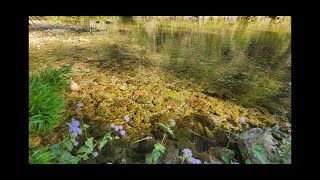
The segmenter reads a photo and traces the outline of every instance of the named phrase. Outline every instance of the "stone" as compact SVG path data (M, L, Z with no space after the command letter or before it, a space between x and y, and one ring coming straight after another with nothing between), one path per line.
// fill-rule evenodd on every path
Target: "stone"
M284 157L284 159L279 160L286 164L291 162L291 135L288 135L280 131L271 129L269 128L265 130L258 128L252 128L242 133L238 141L239 148L244 160L249 159L253 164L278 163L279 157L283 156L284 150L285 148L290 149L289 156Z

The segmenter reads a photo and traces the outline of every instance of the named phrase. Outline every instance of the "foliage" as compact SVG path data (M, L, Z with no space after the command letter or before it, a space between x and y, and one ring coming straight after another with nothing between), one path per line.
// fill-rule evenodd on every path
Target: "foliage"
M55 89L47 84L44 84L40 82L35 81L31 81L29 85L29 123L30 129L36 132L46 132L50 130L63 118L62 113L65 109L66 105L66 102L63 95Z
M267 164L269 162L262 157L262 155L263 151L264 153L264 148L261 146L257 145L256 147L251 150L255 153L255 154L259 161L263 164Z
M58 91L67 88L67 73L70 71L71 65L70 66L56 70L50 68L39 72L38 74L34 74L30 77L29 84L29 123L31 131L40 132L48 132L63 118L62 114L66 107L66 102L63 95Z
M172 120L170 119L166 125L162 123L155 123L164 129L166 133L167 133L167 132L173 136L174 136L172 129L171 129L175 124L174 120Z
M77 138L77 134L75 137L73 134L69 134L68 136L64 138L62 142L51 146L52 156L57 159L60 164L77 164L81 159L86 160L88 160L91 153L94 157L98 156L98 152L94 151L95 148L98 144L98 148L101 152L101 149L105 146L107 142L114 139L114 138L111 137L111 132L107 132L102 139L95 144L93 143L94 139L94 137L87 138L84 145L77 151L76 155L72 155L71 153L75 145L78 145ZM90 127L89 125L83 124L80 129L85 129ZM71 128L70 124L69 125Z
M156 164L158 161L158 159L161 155L162 154L164 153L166 149L162 144L158 143L156 144L154 144L154 148L151 154L148 154L146 157L146 163L149 164Z
M54 159L51 155L51 152L47 149L49 148L41 148L37 150L33 153L33 154L29 156L29 163L32 164L50 164L54 163Z
M35 81L34 83L48 84L51 87L58 90L62 90L67 88L68 87L67 83L70 76L68 73L70 72L72 65L70 65L64 68L56 69L48 68L42 71L38 72L38 74L33 74L31 78L30 79L31 82Z
M64 138L62 142L55 144L50 147L50 151L45 150L43 157L50 159L46 161L52 160L61 164L77 164L81 160L89 160L91 153L93 158L95 158L100 154L94 149L97 147L101 153L102 148L111 140L120 139L118 134L113 137L111 132L106 132L101 140L94 143L94 137L86 138L85 144L81 146L75 154L73 150L76 145L77 147L79 143L77 140L82 133L82 131L87 131L85 130L91 126L84 124L80 125L80 121L74 120L70 123L67 123L70 129L69 130L70 133L66 136ZM31 161L35 155L28 157L31 162L45 163L47 162L43 160L39 161L40 160L35 160ZM124 132L122 125L120 133L122 137L125 135L125 130ZM76 106L79 108L84 107L83 103L79 102ZM156 149L160 151L160 152L164 152L162 148L157 144ZM114 126L113 124L112 129L118 131L120 126ZM34 153L34 154L38 154L38 151ZM117 130L114 128L117 127Z

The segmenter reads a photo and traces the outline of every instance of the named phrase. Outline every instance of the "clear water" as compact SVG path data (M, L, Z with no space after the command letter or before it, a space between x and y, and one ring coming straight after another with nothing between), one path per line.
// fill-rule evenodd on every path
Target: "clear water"
M178 76L187 78L203 86L203 91L209 95L216 96L235 101L244 106L249 107L254 107L258 106L266 108L270 113L280 115L286 115L290 120L291 106L291 32L275 32L264 30L248 30L248 25L242 24L234 28L228 24L226 27L220 27L219 31L213 31L200 32L181 30L171 30L160 25L151 33L142 28L141 31L136 32L136 36L141 44L154 51L162 54L163 61L157 65L170 69Z

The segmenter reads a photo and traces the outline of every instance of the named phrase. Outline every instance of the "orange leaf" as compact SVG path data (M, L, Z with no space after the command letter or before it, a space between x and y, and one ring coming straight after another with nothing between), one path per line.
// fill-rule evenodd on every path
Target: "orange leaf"
M144 92L143 90L138 90L134 92L133 95L136 96L141 96L145 93Z
M104 73L100 72L99 75L101 77L105 77L107 75Z

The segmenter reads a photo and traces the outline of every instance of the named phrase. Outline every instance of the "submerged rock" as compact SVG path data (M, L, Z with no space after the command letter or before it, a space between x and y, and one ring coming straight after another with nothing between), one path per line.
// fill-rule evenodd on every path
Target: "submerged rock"
M259 128L254 128L247 131L243 132L238 140L239 148L243 156L244 160L249 159L252 163L257 164L281 163L290 164L291 162L291 136L281 132L281 131L271 129L263 130Z

